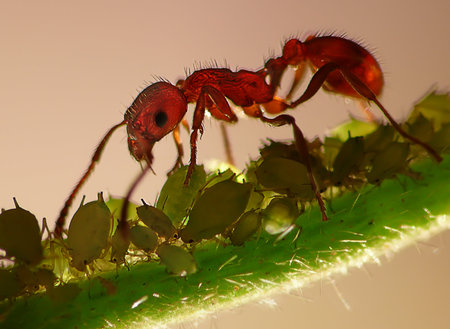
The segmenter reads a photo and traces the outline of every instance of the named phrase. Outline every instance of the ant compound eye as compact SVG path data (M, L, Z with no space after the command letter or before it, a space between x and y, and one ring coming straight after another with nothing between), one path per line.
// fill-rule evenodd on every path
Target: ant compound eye
M161 111L157 113L156 112L155 118L155 122L158 127L161 128L166 124L168 120L168 117L166 113L167 112Z

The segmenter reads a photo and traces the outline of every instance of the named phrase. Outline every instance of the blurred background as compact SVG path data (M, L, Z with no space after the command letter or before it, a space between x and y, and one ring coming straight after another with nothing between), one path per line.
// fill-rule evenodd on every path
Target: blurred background
M44 1L0 1L0 152L0 208L13 208L12 196L16 197L20 205L40 218L45 217L51 222L55 220L69 192L84 171L97 144L108 129L123 119L123 114L141 89L162 77L173 82L186 76L184 71L216 61L231 68L259 69L270 55L280 55L283 40L294 35L302 39L313 33L335 33L360 42L375 54L385 73L385 86L382 101L396 119L405 118L413 103L432 89L450 91L449 1L330 1L194 1L84 1ZM383 266L371 265L352 270L350 275L323 280L310 287L233 310L215 314L196 323L190 322L180 327L221 328L275 328L447 328L450 319L448 308L450 301L450 233L446 232L429 241L420 243L382 261ZM126 132L123 127L111 139L100 163L81 193L92 201L100 190L117 197L123 195L140 168L127 151ZM292 112L307 137L321 136L330 128L347 119L350 113L361 117L357 102L320 91L313 99ZM292 137L290 128L271 128L255 120L243 118L228 130L238 168L244 169L247 161L258 154L258 148L266 138L282 139ZM156 175L148 175L135 194L135 200L154 201L176 157L175 147L170 137L157 144L154 150ZM207 119L203 137L199 144L199 162L225 158L218 122ZM183 131L182 136L186 147L189 135ZM80 202L77 197L73 211Z

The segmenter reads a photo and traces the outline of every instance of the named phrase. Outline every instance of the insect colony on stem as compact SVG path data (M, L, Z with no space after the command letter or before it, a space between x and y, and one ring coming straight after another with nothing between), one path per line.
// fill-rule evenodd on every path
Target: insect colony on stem
M383 77L381 69L375 58L365 48L350 40L336 36L312 36L303 42L297 39L288 40L283 46L282 56L268 59L262 69L255 71L241 70L234 72L227 68L212 68L197 70L174 86L168 82L157 82L144 89L137 97L124 115L124 120L111 128L100 142L88 168L64 204L56 223L55 234L61 236L68 211L76 195L92 171L112 133L119 127L126 125L128 136L128 147L131 154L137 161L145 161L145 166L141 173L134 181L124 199L124 205L119 226L124 233L128 231L126 220L126 206L135 188L150 169L153 160L152 149L155 143L173 131L178 153L178 157L175 166L180 165L183 153L177 129L185 116L188 103L195 103L190 140L190 161L184 184L188 184L196 164L198 134L204 133L202 125L206 110L216 119L228 122L237 122L237 117L230 107L229 101L242 108L245 114L275 126L291 125L296 146L304 162L310 184L320 207L323 220L327 220L326 208L315 179L308 153L308 146L301 130L291 115L281 113L288 109L293 109L310 99L322 87L331 92L374 102L379 108L399 134L408 140L423 147L427 152L439 162L443 159L431 146L406 132L391 116L377 98L383 87ZM285 100L275 96L284 72L290 66L297 68L293 83ZM305 92L296 101L290 101L291 95L301 80L306 66L310 66L314 73ZM277 116L270 118L265 113Z
M125 264L131 243L140 253L138 257L151 257L156 254L169 272L178 275L186 275L196 271L196 262L186 246L205 240L212 240L219 234L236 246L242 245L263 228L269 234L283 236L297 226L296 221L306 203L318 200L323 221L328 219L322 195L330 187L347 189L366 183L377 184L400 173L416 175L407 168L411 153L418 154L426 152L439 162L443 159L438 153L447 150L450 137L450 123L444 123L435 129L430 121L420 114L407 122L406 130L395 121L377 99L383 87L383 77L379 65L371 54L355 42L336 36L313 36L302 42L294 38L286 42L281 56L269 59L261 69L256 71L241 70L234 72L226 68L212 68L197 70L175 85L165 82L156 82L143 90L127 110L123 121L112 127L100 142L86 171L67 199L57 221L55 229L44 242L45 249L54 254L60 252L75 270L86 272L95 260L109 257L108 261L118 265ZM238 119L229 105L229 101L242 108L245 114L275 126L289 125L293 128L294 143L271 142L260 150L261 158L249 164L244 182L240 181L234 173L227 171L208 177L202 167L196 164L198 133L203 134L202 123L207 110L216 119L227 122L234 122ZM379 125L362 136L350 136L344 141L335 137L326 137L324 141L306 141L293 116L281 112L295 108L312 97L322 87L331 92L374 102L392 125ZM2 212L0 216L0 228L7 227L13 235L0 234L0 248L6 251L6 258L15 260L20 266L12 271L0 270L0 281L13 288L1 298L9 298L31 290L35 286L44 286L55 294L52 287L57 278L46 269L32 269L45 258L43 248L25 247L24 239L37 246L42 237L36 218L16 203L16 208ZM72 219L68 231L64 230L65 219L72 202L92 171L112 133L123 125L127 126L129 151L134 158L145 163L143 170L133 182L122 203L113 205L117 200L104 201L100 192L97 200L84 204L84 198ZM174 168L163 188L154 207L145 203L136 209L135 215L129 213L129 198L146 173L151 170L153 145L170 132L174 134L178 155ZM195 104L190 139L190 164L181 167L183 151L179 135L179 125L183 123L189 102ZM293 82L285 99L275 96L284 72L291 66L296 68ZM308 65L314 73L306 89L298 99L291 100ZM74 290L67 286L68 295Z

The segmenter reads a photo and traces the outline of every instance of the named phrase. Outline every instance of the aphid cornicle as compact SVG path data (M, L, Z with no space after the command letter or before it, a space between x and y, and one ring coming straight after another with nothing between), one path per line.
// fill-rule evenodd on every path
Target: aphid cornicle
M203 133L202 123L207 109L215 119L230 122L237 122L237 117L229 105L229 101L242 108L245 114L275 126L291 125L293 132L296 146L301 156L305 161L309 182L320 207L323 220L327 220L326 209L318 187L313 175L311 165L308 158L308 148L302 132L292 115L279 114L288 109L292 109L312 98L322 86L330 92L374 102L397 131L406 139L422 147L439 162L443 160L438 153L426 143L404 131L378 100L384 83L381 68L372 54L356 42L337 36L311 36L304 41L293 39L289 40L284 44L281 56L270 58L261 69L255 71L241 70L234 72L227 68L212 68L197 70L175 85L165 82L157 82L144 89L125 113L124 120L112 127L99 144L88 168L66 201L61 211L55 227L55 235L61 236L68 210L78 192L92 171L112 133L122 125L127 125L128 145L131 154L136 160L145 162L144 169L133 182L123 201L125 206L138 184L151 167L153 158L152 149L155 143L172 131L177 145L178 155L175 167L181 164L183 150L177 128L184 118L189 103L195 103L190 140L190 163L183 184L188 185L196 164L198 135ZM284 73L288 67L297 68L291 88L285 99L277 98L276 93ZM291 100L293 94L302 79L305 65L310 67L314 74L303 94L296 100ZM120 228L127 232L126 215L126 206L122 210ZM268 118L266 113L276 116Z

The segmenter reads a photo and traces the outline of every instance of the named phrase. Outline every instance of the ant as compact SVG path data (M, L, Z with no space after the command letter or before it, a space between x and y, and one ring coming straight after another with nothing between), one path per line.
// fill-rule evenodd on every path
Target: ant
M296 146L306 166L310 183L319 205L323 221L327 220L325 205L313 175L306 141L301 130L291 115L281 113L288 109L292 109L313 97L321 87L334 93L374 102L397 131L405 138L422 147L438 162L442 161L441 156L427 144L404 131L377 99L383 88L383 75L379 64L370 52L354 41L338 36L312 36L303 41L294 38L289 40L284 44L281 56L268 59L263 68L257 71L241 70L234 72L227 68L208 68L195 71L184 80L179 80L176 85L163 81L154 83L143 90L127 110L122 121L111 128L102 139L97 148L86 171L67 199L56 222L55 235L61 236L68 210L81 187L91 173L112 133L119 127L126 125L128 136L128 147L131 154L138 162L144 161L146 165L133 182L124 199L119 227L126 236L129 229L126 220L126 209L133 191L151 167L153 159L152 150L154 144L172 131L179 155L173 169L181 165L183 151L179 135L179 127L180 123L186 126L184 119L189 103L195 103L190 139L190 161L184 184L188 184L196 164L198 135L203 133L202 123L207 109L214 118L227 122L237 122L237 117L230 107L229 101L242 108L245 114L275 126L291 125L293 132ZM290 90L285 99L276 96L276 91L280 84L283 73L289 66L297 69ZM304 93L295 101L289 100L301 81L306 67L310 67L314 73ZM277 116L269 118L265 113Z

